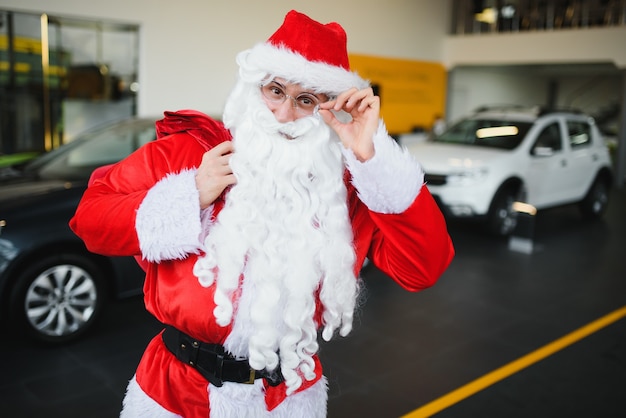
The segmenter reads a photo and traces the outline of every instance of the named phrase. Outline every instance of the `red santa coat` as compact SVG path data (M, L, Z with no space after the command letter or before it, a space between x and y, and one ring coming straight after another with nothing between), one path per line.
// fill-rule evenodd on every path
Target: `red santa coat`
M230 133L219 123L198 112L184 111L176 113L166 113L166 118L157 123L157 131L163 138L146 145L106 172L103 177L94 181L85 193L70 224L74 232L82 238L90 251L109 256L142 256L136 222L136 214L149 191L166 177L197 168L204 152L221 142L232 139ZM451 261L454 252L443 217L427 188L422 187L414 202L401 214L384 214L371 211L358 197L355 187L347 180L349 214L352 224L356 257L355 272L359 271L366 257L407 291L418 291L433 285ZM185 243L165 251L179 255L153 262L141 262L145 270L144 299L147 310L163 323L172 325L199 340L223 345L231 330L231 326L223 327L216 324L212 313L215 307L213 286L204 289L192 271L200 252L201 242L198 236L196 246ZM209 416L207 383L196 370L176 359L167 349L158 334L149 344L137 369L136 378L142 390L167 410L183 416ZM285 383L275 387L266 386L266 403L270 411L286 397ZM316 358L316 379L304 382L299 391L305 390L322 377L320 361ZM219 212L223 202L219 199L214 204L213 217ZM171 226L164 225L164 231L171 230ZM199 207L195 215L200 219Z

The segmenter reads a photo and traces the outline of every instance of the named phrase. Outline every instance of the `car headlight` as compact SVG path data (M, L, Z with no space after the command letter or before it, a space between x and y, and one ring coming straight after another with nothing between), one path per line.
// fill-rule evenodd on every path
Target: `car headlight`
M480 168L465 169L448 175L447 180L448 184L453 185L466 186L471 185L483 179L487 176L488 172L487 168L482 167Z
M0 271L3 271L10 260L14 259L17 255L18 251L10 241L0 238Z

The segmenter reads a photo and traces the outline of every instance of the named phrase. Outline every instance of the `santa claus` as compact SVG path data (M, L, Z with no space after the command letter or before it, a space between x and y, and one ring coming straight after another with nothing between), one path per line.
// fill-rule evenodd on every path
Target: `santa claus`
M151 341L127 390L122 417L326 417L327 386L318 357L318 331L325 340L350 333L359 293L358 273L366 257L404 288L413 292L431 286L448 266L454 252L440 211L423 183L423 174L418 163L389 136L379 115L380 103L367 82L349 70L345 31L336 23L322 24L292 10L269 40L237 55L240 77L224 109L223 124L195 111L167 112L156 128L160 138L138 150L94 181L86 192L70 225L92 251L108 255L139 256L146 271L144 290L146 308L167 327Z

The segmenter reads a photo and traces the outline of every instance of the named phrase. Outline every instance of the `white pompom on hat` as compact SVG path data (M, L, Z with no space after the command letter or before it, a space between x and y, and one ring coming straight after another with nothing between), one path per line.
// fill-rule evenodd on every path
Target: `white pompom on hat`
M322 24L299 12L293 10L288 12L281 27L264 43L259 44L239 54L237 60L243 72L269 75L283 78L291 82L299 84L308 89L334 96L353 87L361 89L369 86L369 82L363 79L355 72L350 71L347 49L347 38L344 29L336 22Z

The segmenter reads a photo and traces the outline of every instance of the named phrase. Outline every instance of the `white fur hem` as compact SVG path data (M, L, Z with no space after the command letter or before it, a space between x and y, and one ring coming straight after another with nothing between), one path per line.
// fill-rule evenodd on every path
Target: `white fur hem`
M122 410L120 414L120 418L179 418L180 416L169 411L164 408L145 393L138 384L134 375L128 385L125 397L124 397Z
M404 212L413 202L419 193L424 181L424 173L420 165L405 148L401 148L388 134L382 120L374 137L375 156L368 161L360 162L351 150L341 147L348 168L352 176L352 182L357 190L360 198L370 210L380 213L395 214Z
M191 253L198 253L201 247L200 235L201 231L201 223L198 191L195 184L195 170L184 170L177 174L169 174L154 185L148 192L137 211L136 220L136 230L143 258L151 262L157 262L174 259L182 259Z
M210 418L224 418L228 417L245 418L325 418L327 414L327 379L323 377L311 387L288 397L272 411L268 411L265 402L263 384L259 378L254 385L247 385L227 382L220 388L209 384L207 388L209 392ZM165 409L145 393L138 384L134 376L128 385L120 418L179 418L180 416Z
M263 382L259 378L254 385L249 385L225 382L223 386L219 388L209 384L210 418L234 417L241 418L325 418L327 414L327 379L323 377L308 389L289 396L272 411L267 411L264 397Z

